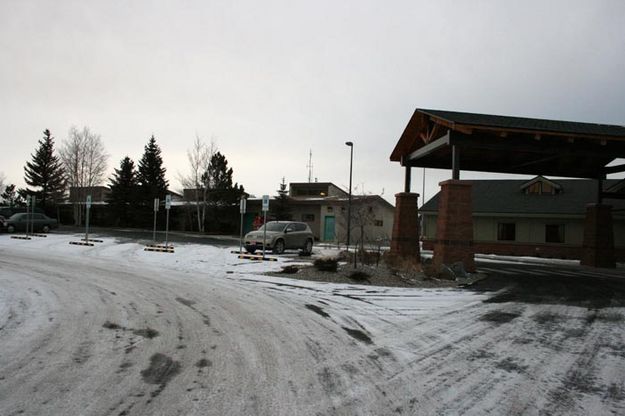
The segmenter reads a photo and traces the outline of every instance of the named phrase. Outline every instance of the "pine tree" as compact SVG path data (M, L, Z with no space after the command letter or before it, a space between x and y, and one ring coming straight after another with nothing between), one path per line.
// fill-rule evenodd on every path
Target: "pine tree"
M144 153L138 165L138 170L137 179L140 190L140 197L141 201L144 205L151 206L152 202L154 198L164 199L168 189L168 182L165 178L165 174L166 170L163 166L163 160L161 156L161 150L157 143L153 134L144 149Z
M66 187L66 183L64 171L61 161L54 153L54 139L47 128L43 133L44 135L43 139L39 140L39 146L32 158L32 162L27 162L24 168L25 172L25 181L27 185L41 189L33 191L28 190L37 196L43 209L45 210L62 199L65 193Z
M228 162L225 156L217 151L212 157L204 177L210 178L207 182L210 196L210 202L214 205L222 206L226 205L230 205L238 201L243 192L243 187L233 182L233 169L228 167Z
M213 222L213 227L220 231L226 231L226 228L231 227L236 223L236 216L239 198L244 194L244 190L243 186L233 182L233 169L228 167L228 162L225 156L217 151L211 158L208 168L202 177L202 181L208 190L208 204Z
M292 219L291 210L289 204L289 198L288 194L287 185L283 176L282 183L279 184L279 188L277 191L278 195L275 202L275 208L273 211L275 216L277 220L284 220L288 221Z
M15 184L10 184L5 187L4 191L0 197L2 203L7 205L11 208L15 206L21 206L25 204L25 202L21 196L19 195Z
M121 160L119 169L115 169L113 175L109 180L110 193L108 199L111 214L114 220L117 225L127 226L132 224L134 213L138 189L137 174L134 163L127 155L125 158Z

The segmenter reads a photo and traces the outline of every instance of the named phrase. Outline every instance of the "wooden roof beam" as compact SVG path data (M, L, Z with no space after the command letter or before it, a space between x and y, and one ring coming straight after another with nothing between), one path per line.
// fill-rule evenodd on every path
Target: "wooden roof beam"
M422 158L440 149L441 148L449 145L451 136L449 130L445 135L429 143L410 153L406 158L402 160L402 165L408 164L412 161Z
M619 164L621 165L616 165L604 168L603 171L604 174L609 174L613 173L624 172L625 170L625 164Z

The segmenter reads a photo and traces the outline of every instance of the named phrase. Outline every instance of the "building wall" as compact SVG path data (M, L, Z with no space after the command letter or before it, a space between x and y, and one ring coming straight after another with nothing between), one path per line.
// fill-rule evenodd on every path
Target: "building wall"
M330 199L321 198L300 200L299 202L295 199L291 200L289 204L292 220L306 222L310 227L316 239L320 241L337 242L345 243L346 239L347 215L347 204L345 200ZM394 207L381 200L372 198L365 203L373 209L371 217L382 221L381 227L374 224L365 226L365 230L368 240L373 241L377 239L390 239L394 220ZM329 216L335 216L335 235L329 239L324 239L325 218ZM247 207L248 215L262 215L260 200L248 200ZM268 221L272 218L271 208L275 202L271 200ZM356 231L352 229L352 242L356 242ZM310 215L314 216L312 220L307 219ZM353 203L355 208L357 203Z
M560 258L579 258L583 242L584 224L584 218L548 218L542 217L532 218L497 216L474 216L474 244L475 252L511 255L536 255ZM619 216L614 218L614 240L617 253L622 253L621 259L625 259L625 218ZM431 249L432 245L429 241L436 239L436 215L423 214L422 238L426 241L423 248ZM545 243L545 228L546 224L564 224L564 243ZM498 241L497 236L499 223L516 223L516 237L514 241Z
M292 205L292 210L293 220L307 222L311 228L316 238L321 241L342 242L346 242L347 216L347 206L341 203L334 203L330 201L325 202L321 201L319 205ZM365 227L365 233L369 241L373 241L377 239L390 239L394 218L394 208L389 207L378 202L378 200L370 204L373 208L371 215L373 219L382 221L382 225L370 224ZM324 233L325 217L335 217L335 234L331 239L326 239ZM360 231L354 229L355 220L353 218L352 231L352 242L356 242L355 238L359 238ZM304 215L314 215L314 221L304 221Z
M372 243L378 240L390 240L392 233L394 218L394 208L377 200L370 200L364 204L364 209L372 208L370 218L375 222L366 224L364 230L366 237L368 243ZM347 219L347 206L335 207L337 230L337 238L342 242L346 241ZM360 238L360 229L355 228L354 222L357 226L358 220L352 219L352 233L351 242L354 243ZM381 221L382 225L376 225L375 221Z
M293 204L290 205L292 217L293 221L299 221L307 223L311 229L316 239L320 239L320 228L322 223L322 219L320 217L320 205L306 204L299 205ZM306 216L310 216L311 215L315 218L312 220L306 220Z

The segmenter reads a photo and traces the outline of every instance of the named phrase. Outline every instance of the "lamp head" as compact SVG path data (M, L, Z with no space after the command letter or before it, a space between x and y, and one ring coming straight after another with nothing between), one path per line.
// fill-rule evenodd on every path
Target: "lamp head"
M346 144L346 145L350 147L353 147L353 142L349 141L344 143Z

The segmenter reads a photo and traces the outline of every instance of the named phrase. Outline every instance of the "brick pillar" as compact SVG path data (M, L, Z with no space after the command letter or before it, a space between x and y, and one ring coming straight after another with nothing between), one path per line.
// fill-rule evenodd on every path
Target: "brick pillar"
M472 198L472 182L457 180L449 180L439 183L441 190L439 200L437 222L436 240L434 244L433 264L435 271L440 271L442 264L451 265L457 262L462 262L465 270L471 272L475 271L473 243Z
M420 262L419 236L418 211L418 205L417 205L419 194L415 193L402 192L395 195L396 199L396 203L391 243L391 253L404 257L410 257Z
M608 205L598 204L588 204L586 207L586 215L584 227L584 236L581 260L580 264L586 266L612 268L616 268L612 216L612 207Z

